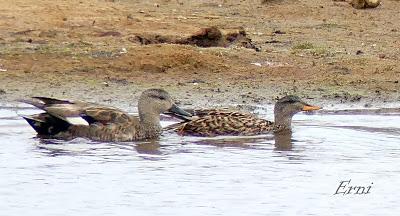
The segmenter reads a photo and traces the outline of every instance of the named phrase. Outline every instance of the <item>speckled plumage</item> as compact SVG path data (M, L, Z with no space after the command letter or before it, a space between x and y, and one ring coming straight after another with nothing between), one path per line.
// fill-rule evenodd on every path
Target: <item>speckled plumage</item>
M207 109L203 110L194 110L193 113L194 117L190 119L185 118L185 121L168 127L168 129L173 128L179 135L206 136L233 135L242 135L247 136L263 134L275 132L280 132L286 130L291 131L291 119L294 114L300 111L307 111L320 109L320 107L312 106L305 103L295 96L287 96L280 99L275 106L274 114L275 116L275 122L274 122L259 118L253 114L224 110Z
M27 100L21 101L37 107L46 112L29 116L23 116L26 120L37 132L39 136L61 139L72 139L78 137L82 137L98 141L128 141L157 138L162 132L159 114L171 109L182 111L173 103L168 93L160 89L151 89L144 91L139 99L138 109L139 107L139 117L133 116L121 110L116 108L78 101L71 101L40 97L35 97L31 100Z
M266 133L273 130L274 123L270 121L258 118L251 114L231 111L225 110L198 110L195 114L196 116L193 120L186 122L181 123L175 130L181 135L206 136L231 135L254 135Z

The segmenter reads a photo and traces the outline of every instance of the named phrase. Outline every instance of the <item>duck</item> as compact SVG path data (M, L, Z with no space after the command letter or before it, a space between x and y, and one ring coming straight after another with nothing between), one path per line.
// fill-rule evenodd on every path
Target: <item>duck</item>
M264 119L262 119L253 114L227 110L228 109L214 109L196 110L192 112L193 117L176 116L179 118L185 120L165 128L168 130L173 130L183 136L187 135L194 136L211 137L225 135L232 136L250 136L271 133L286 132L291 131L291 127L292 117L297 113L303 111L312 111L321 109L321 107L311 105L301 100L298 96L290 95L283 97L276 102L274 109L274 122Z
M25 116L22 116L37 133L38 137L69 140L79 137L85 138L96 141L104 141L119 142L152 139L158 138L162 132L162 128L160 124L160 114L166 112L182 116L191 116L191 114L178 107L173 101L169 93L162 89L149 89L142 92L138 101L138 108L139 116L133 116L120 109L89 102L63 100L46 97L33 97L27 100L20 100L20 101L34 106L44 111L43 113Z

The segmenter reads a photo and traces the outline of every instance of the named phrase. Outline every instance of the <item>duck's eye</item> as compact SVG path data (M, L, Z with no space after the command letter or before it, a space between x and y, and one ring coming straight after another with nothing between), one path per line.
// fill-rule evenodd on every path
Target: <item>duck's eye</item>
M162 100L166 100L166 97L164 96L157 96L158 99Z

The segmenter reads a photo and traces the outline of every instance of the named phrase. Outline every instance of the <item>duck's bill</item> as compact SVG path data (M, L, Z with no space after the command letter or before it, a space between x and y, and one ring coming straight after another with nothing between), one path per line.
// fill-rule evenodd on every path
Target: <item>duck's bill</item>
M305 105L302 110L305 111L310 111L319 110L322 108L318 106L306 105Z
M180 108L174 104L173 105L165 114L167 114L178 117L191 117L192 115L184 110Z

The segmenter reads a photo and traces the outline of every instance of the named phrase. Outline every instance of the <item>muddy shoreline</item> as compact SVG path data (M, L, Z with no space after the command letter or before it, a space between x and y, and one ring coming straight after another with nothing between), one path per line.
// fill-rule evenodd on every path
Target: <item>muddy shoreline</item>
M13 103L17 99L36 95L87 100L108 104L118 104L135 107L137 97L144 89L157 87L166 89L184 106L206 107L235 104L272 104L277 98L287 94L295 94L309 101L323 105L338 104L347 104L370 108L400 102L399 66L400 47L399 36L400 26L398 22L400 5L399 1L385 1L377 8L369 10L354 10L347 2L305 1L274 1L262 4L258 1L224 1L220 3L189 1L102 1L98 0L78 1L21 0L14 3L1 2L0 45L0 103ZM212 46L200 47L199 39L219 39ZM247 42L225 43L232 39L231 34L242 36ZM204 31L209 27L216 27L222 34ZM155 38L162 42L153 44L145 41ZM74 5L78 5L82 10L73 10Z

